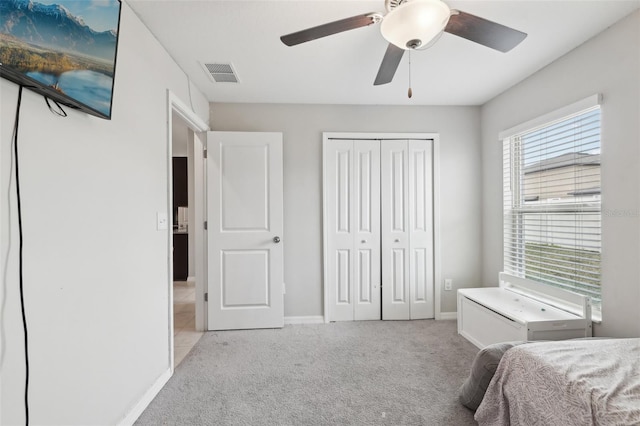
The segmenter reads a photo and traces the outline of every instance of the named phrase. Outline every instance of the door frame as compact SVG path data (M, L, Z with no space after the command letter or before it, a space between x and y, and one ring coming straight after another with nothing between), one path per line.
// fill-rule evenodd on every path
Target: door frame
M440 229L440 133L372 133L350 132L323 132L322 159L323 157L322 172L323 191L322 195L323 205L323 308L324 322L329 324L329 304L328 283L327 256L328 229L324 225L324 219L327 215L327 192L324 186L324 179L327 174L326 165L324 160L329 139L368 140L389 140L425 139L433 141L433 204L434 274L434 315L436 320L441 320L441 252Z
M203 150L198 150L194 147L201 141L197 134L208 131L209 127L195 112L175 95L171 90L167 89L167 137L166 150L167 160L167 218L169 218L172 210L173 202L173 182L172 159L173 154L172 121L173 113L177 115L193 133L193 137L194 159L196 164L198 157L203 158ZM169 363L172 375L174 370L174 333L173 310L173 231L172 226L168 226L166 231L167 239L168 280L167 284L168 298L168 310L169 336L168 343ZM204 297L197 297L200 293L204 294L205 270L199 267L199 258L203 257L202 248L196 244L204 238L204 227L193 226L195 223L190 226L190 234L193 228L196 242L195 246L197 251L194 255L196 260L195 274L196 288L196 328L200 327L197 319L202 319L205 311ZM195 203L204 204L202 197L202 180L193 179L194 185ZM202 213L193 208L189 213L189 221L193 217L202 217ZM190 170L188 175L192 176L195 170ZM191 140L191 131L189 138Z

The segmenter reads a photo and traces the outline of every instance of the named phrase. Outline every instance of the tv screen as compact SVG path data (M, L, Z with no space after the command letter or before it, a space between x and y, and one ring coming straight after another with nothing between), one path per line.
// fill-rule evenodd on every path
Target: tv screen
M111 112L121 4L119 0L0 0L0 76L30 89L62 104L105 119L111 119Z

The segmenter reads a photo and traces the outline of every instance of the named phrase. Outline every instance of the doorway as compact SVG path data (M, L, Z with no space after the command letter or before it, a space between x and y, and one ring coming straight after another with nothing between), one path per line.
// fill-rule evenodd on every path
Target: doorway
M189 205L188 210L182 210L179 222L176 209L176 230L186 242L188 272L186 281L178 281L174 286L174 228L170 226L167 233L168 245L168 281L169 304L168 308L169 320L169 361L172 370L197 341L205 329L206 319L204 296L205 279L204 252L204 229L196 224L204 224L204 148L202 132L206 132L210 128L188 107L168 89L167 94L167 116L168 120L167 145L167 171L168 181L167 208L168 216L174 218L173 169L173 160L175 153L186 154L187 162L187 181L188 201L180 203ZM181 230L178 222L183 225Z
M439 308L439 261L437 159L439 138L437 134L375 134L325 133L323 143L324 193L324 267L325 321L423 319L439 317Z
M194 255L195 251L193 234L190 229L194 224L189 222L189 195L193 193L193 177L189 165L189 148L193 140L193 132L178 114L172 113L172 188L173 194L170 220L173 238L173 301L174 345L173 349L175 367L180 363L202 336L203 332L196 330L196 305Z

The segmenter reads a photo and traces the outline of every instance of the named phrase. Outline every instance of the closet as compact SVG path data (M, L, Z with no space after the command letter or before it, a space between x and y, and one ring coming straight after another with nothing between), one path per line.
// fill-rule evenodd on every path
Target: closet
M354 138L325 135L323 151L324 171L324 192L325 302L329 321L422 319L434 317L433 150L434 139L408 138Z

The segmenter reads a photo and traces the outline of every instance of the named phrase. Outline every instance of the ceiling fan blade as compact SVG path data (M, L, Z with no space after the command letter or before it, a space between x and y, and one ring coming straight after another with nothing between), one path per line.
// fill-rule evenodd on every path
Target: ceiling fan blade
M516 46L527 37L526 33L511 28L462 11L454 11L444 31L502 52L507 52Z
M280 37L281 41L288 46L292 46L331 35L338 33L355 29L373 24L380 20L380 15L373 13L369 13L348 18L332 22L303 30Z
M373 85L380 85L390 83L393 79L395 73L404 54L405 50L398 47L391 43L389 43L375 80Z

